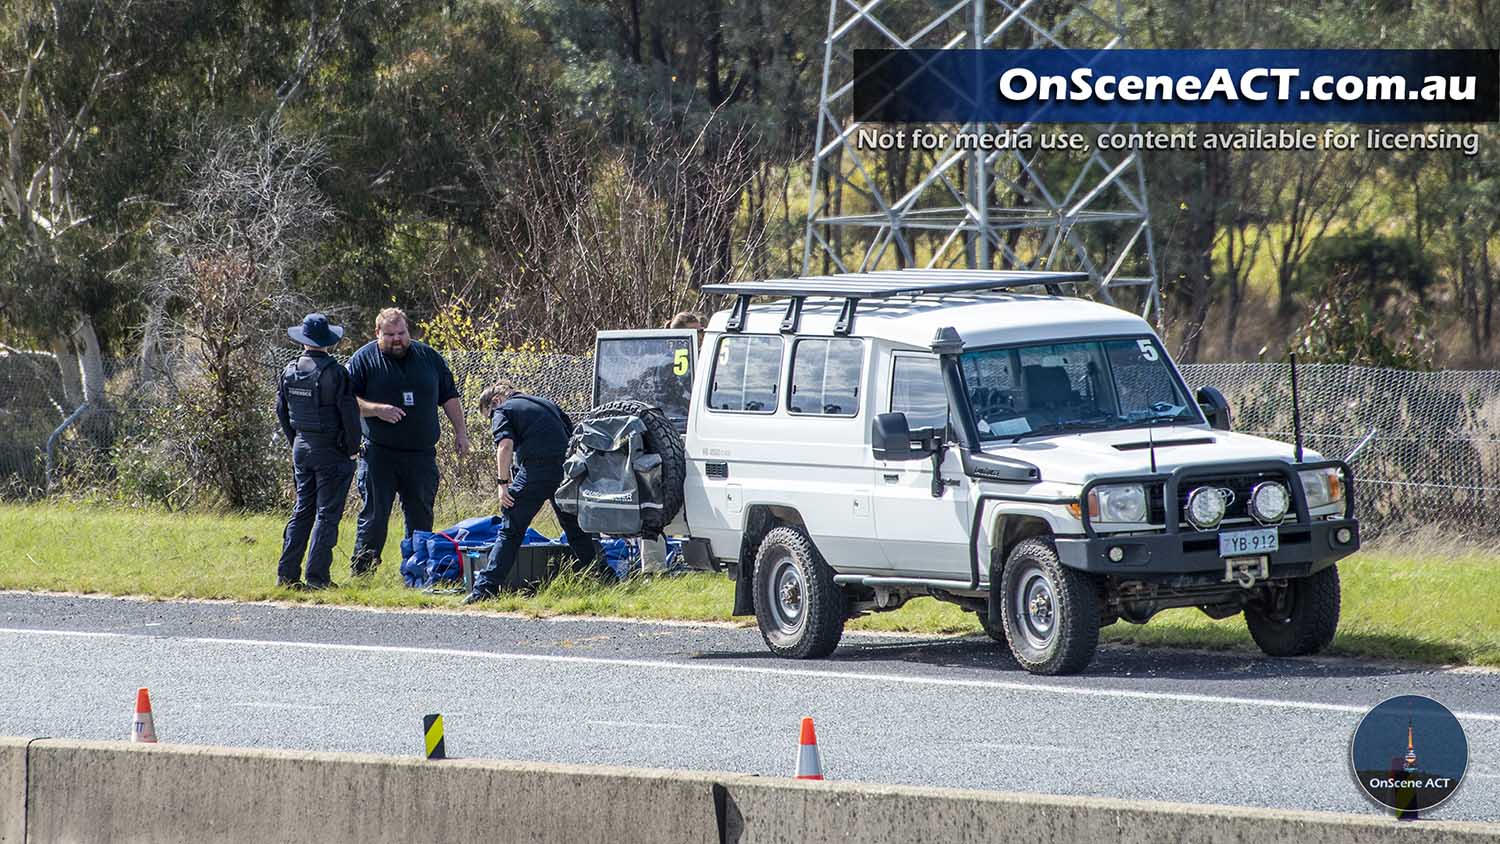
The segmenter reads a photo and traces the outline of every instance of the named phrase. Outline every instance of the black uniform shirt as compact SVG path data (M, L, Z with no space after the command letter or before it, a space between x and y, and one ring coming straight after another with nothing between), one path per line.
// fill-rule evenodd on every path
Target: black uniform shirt
M334 405L338 407L339 430L327 434L301 435L292 427L285 391L284 379L278 382L275 411L282 430L294 452L294 462L304 465L324 465L346 460L358 450L361 432L358 407L350 377L345 367L335 361L323 369L319 377L318 391L321 405ZM325 351L307 350L298 361L299 369L310 370L318 359L329 357Z
M491 432L494 443L498 446L505 439L513 440L519 461L532 473L560 471L573 425L564 412L552 400L517 393L500 405L491 415Z
M361 418L365 439L376 445L400 451L434 451L440 432L437 407L459 395L451 370L442 355L424 343L413 341L402 358L394 358L380 351L377 341L371 341L357 351L350 360L349 370L355 394L367 401L392 405L405 411L405 416L397 423L388 423L376 417Z

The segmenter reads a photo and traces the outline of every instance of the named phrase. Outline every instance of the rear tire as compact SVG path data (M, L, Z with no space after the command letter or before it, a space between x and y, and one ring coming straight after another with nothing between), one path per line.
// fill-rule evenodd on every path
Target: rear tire
M758 546L753 573L753 600L759 627L770 650L778 656L797 659L821 658L830 654L839 643L847 616L846 596L833 580L833 574L805 532L798 527L780 526L768 532Z
M1340 615L1341 593L1337 565L1332 565L1308 577L1291 579L1276 597L1247 606L1244 613L1251 636L1265 654L1277 657L1305 656L1320 652L1328 646L1335 637Z
M1050 537L1034 537L1017 544L1008 557L1001 579L1005 633L1012 653L1021 667L1033 674L1052 675L1077 673L1089 664L1097 648L1100 617L1095 586L1087 574L1062 566Z
M606 403L592 409L582 419L589 420L600 417L630 415L639 417L645 425L646 431L643 437L646 452L660 454L662 461L662 509L643 509L641 510L642 534L651 537L659 536L664 528L676 517L683 507L686 470L685 448L682 437L671 422L658 407L636 400L621 400Z

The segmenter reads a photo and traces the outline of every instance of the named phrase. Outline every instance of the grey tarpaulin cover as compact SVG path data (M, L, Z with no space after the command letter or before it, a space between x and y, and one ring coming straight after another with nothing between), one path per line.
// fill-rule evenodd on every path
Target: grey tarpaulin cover
M641 509L661 508L661 456L644 450L645 425L638 416L616 415L585 420L576 426L564 468L564 480L556 493L559 508L577 515L582 530L616 536L632 536L642 533Z

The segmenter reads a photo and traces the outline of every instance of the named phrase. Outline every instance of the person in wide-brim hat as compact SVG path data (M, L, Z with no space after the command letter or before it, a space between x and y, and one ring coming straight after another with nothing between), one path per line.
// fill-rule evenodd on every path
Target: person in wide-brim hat
M301 355L283 370L277 389L276 415L292 453L296 500L283 537L283 549L277 565L277 586L298 590L334 588L330 575L331 560L361 441L358 405L349 373L329 352L345 336L342 326L330 325L327 316L312 312L298 325L286 329L289 337L304 347ZM305 559L306 582L302 580Z
M332 325L323 313L309 313L300 325L289 327L286 332L291 339L306 346L325 348L337 345L344 336L343 326Z

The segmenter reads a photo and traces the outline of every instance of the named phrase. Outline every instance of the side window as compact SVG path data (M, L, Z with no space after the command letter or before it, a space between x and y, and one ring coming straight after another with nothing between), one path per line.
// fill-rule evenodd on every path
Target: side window
M891 412L905 412L910 428L943 427L948 424L949 414L946 392L943 382L939 362L935 357L899 356L893 361Z
M856 339L802 339L794 345L790 393L788 407L792 414L820 415L853 417L858 413L860 376L862 371L863 341Z
M715 361L708 402L710 409L765 413L773 413L777 405L783 346L782 338L778 336L756 335L734 335L720 338Z

